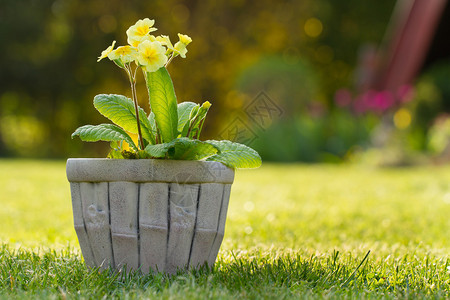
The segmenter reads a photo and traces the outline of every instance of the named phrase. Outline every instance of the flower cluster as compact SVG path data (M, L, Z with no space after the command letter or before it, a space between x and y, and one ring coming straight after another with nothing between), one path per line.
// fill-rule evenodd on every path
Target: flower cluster
M94 97L94 106L102 115L111 120L113 124L86 125L77 128L72 137L78 136L81 140L90 142L101 141L110 142L111 150L107 157L115 159L149 159L200 160L220 162L231 168L255 168L261 166L261 158L256 151L244 145L228 141L200 141L200 136L211 102L205 101L202 105L189 101L178 103L173 83L166 67L176 55L186 58L187 46L192 40L188 35L178 34L179 40L176 44L172 43L167 35L155 36L150 34L158 29L153 27L154 21L147 18L138 21L126 31L129 45L119 47L115 49L115 42L100 54L99 61L107 57L127 73L131 88L131 98L123 95L111 94L101 94ZM139 107L138 94L136 88L137 70L141 69L147 88L150 113ZM136 135L138 144L132 136Z
M174 57L179 56L185 59L187 51L187 45L193 41L189 36L178 33L179 41L173 45L169 37L165 35L157 36L150 34L158 29L153 27L155 21L146 18L136 22L136 24L131 26L126 32L128 45L119 47L114 50L115 41L105 50L101 54L97 61L107 57L121 67L128 65L133 61L146 72L154 72L164 66L168 65Z
M378 114L382 114L393 109L396 109L400 107L405 103L411 101L414 95L414 90L412 86L408 85L402 85L396 91L386 90L368 90L354 96L350 90L345 89L341 89L336 92L334 98L336 105L340 107L348 107L357 114L361 114L369 112L373 112Z

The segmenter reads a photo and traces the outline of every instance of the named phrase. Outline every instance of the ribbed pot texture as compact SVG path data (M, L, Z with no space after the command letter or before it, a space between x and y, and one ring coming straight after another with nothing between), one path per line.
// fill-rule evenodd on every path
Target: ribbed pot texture
M158 160L147 159L133 160L93 159L68 159L66 170L71 189L74 224L84 260L88 266L93 267L138 270L145 274L151 272L175 273L180 269L196 268L206 264L212 267L216 259L223 238L231 185L234 179L234 171L217 162Z

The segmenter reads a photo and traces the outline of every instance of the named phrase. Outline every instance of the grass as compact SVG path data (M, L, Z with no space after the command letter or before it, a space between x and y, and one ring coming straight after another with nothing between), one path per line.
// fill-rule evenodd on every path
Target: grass
M106 297L129 298L226 298L272 299L295 298L363 299L368 298L450 298L450 167L420 167L396 169L374 169L348 165L274 165L268 164L257 170L238 171L232 192L225 237L214 271L200 270L168 278L160 274L144 276L88 270L83 264L72 223L69 188L65 178L65 162L0 160L0 241L4 244L0 249L0 298L99 298Z

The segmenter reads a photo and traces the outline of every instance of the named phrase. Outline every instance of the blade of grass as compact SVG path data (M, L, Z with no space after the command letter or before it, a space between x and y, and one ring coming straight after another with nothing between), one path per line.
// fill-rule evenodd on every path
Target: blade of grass
M357 267L352 273L344 282L341 286L342 287L346 287L349 282L353 279L356 273L366 260L368 257L371 251L369 250L366 254L362 261L360 263Z

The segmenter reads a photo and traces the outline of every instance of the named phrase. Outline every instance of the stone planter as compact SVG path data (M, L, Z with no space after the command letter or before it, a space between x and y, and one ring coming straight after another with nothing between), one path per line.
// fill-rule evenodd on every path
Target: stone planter
M116 269L139 270L145 274L152 271L174 274L178 269L194 268L206 264L213 266L223 238L231 185L234 179L234 170L216 162L159 160L146 159L136 160L93 159L68 159L67 164L67 177L70 183L74 218L74 224L83 256L87 266L105 268L112 267Z

